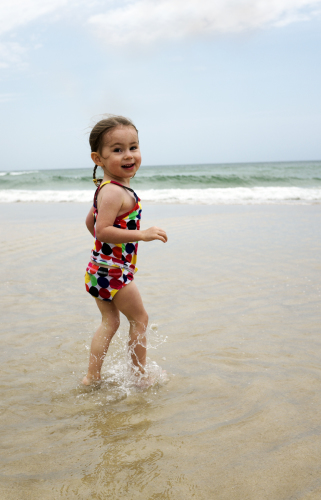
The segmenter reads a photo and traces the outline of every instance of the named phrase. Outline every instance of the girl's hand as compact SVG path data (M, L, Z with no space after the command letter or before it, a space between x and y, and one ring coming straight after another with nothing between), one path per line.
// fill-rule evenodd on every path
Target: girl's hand
M141 231L142 235L142 241L149 242L147 241L159 240L165 242L163 243L167 242L167 235L165 231L157 227L151 227L149 228Z

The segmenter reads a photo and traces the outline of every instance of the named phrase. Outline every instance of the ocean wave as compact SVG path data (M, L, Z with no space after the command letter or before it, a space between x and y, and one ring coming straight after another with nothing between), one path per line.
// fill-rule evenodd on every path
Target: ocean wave
M159 189L139 190L139 195L143 201L156 203L197 204L205 204L209 205L224 204L321 204L321 188L276 187L255 187L251 188L239 187L233 188L184 189ZM21 202L84 202L88 203L92 202L93 196L93 190L13 190L0 190L0 202L4 203Z
M38 173L40 171L36 170L32 170L34 171L22 171L12 172L8 172L7 175L15 176L26 175L34 173Z
M185 189L151 190L140 191L141 198L145 201L153 202L168 203L203 204L211 205L220 204L266 204L291 203L304 204L321 203L321 188L276 187L255 187L251 188L241 187L236 187L232 188Z
M161 166L155 167L143 166L133 180L132 186L137 192L155 190L164 193L179 193L175 190L189 190L192 194L192 190L240 188L272 188L276 187L283 188L304 188L317 189L321 188L321 162L311 162L293 163L234 164L218 165ZM32 170L10 172L8 169L0 173L0 190L12 190L75 191L90 190L92 185L92 168L79 168L74 169ZM224 191L224 196L229 194Z
M276 183L280 182L295 182L304 180L319 181L321 180L320 176L310 175L304 172L304 175L295 175L293 172L291 176L287 171L283 176L279 171L278 175L271 172L254 173L244 172L233 173L227 172L223 174L215 173L217 174L209 173L179 173L153 174L148 171L147 175L144 171L140 171L136 181L146 182L148 180L159 182L171 182L175 181L182 182L190 182L211 183L215 184L219 183L232 182L238 183L239 181L254 182L256 185L260 182L272 182Z
M41 202L45 203L50 202L92 202L93 198L93 190L71 190L67 191L57 190L17 190L13 189L11 190L0 190L0 202L4 203L21 202Z

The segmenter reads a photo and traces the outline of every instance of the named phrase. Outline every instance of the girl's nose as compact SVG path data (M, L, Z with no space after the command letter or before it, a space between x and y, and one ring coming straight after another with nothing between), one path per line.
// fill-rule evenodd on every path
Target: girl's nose
M125 154L125 158L132 158L132 156L133 156L131 151L129 150L127 150Z

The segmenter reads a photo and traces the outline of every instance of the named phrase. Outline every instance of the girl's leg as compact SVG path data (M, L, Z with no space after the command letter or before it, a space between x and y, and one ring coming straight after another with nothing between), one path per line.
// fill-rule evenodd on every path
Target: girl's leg
M141 373L145 372L144 368L146 363L146 331L148 323L148 316L143 304L141 296L135 283L131 282L119 291L114 297L113 302L119 311L121 311L127 318L130 324L129 336L130 334L129 345L133 364Z
M88 372L82 381L84 385L89 385L94 382L100 380L100 375L102 364L112 338L118 329L120 321L119 318L119 312L113 301L109 302L96 299L97 305L102 315L102 320L101 324L94 335L91 345L91 350L90 355Z

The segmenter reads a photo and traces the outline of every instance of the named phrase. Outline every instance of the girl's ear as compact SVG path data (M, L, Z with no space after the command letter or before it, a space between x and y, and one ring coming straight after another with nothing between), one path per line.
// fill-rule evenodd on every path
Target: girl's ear
M102 161L101 160L100 155L96 152L92 152L91 154L91 158L95 164L102 167L103 165Z

